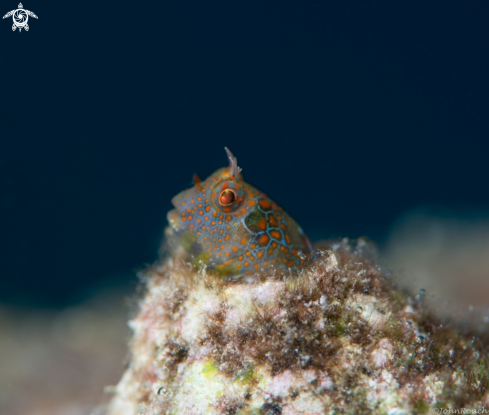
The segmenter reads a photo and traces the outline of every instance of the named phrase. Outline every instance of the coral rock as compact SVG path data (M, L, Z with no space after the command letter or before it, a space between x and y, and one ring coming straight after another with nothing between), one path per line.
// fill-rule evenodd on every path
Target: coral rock
M133 333L130 364L120 382L114 389L114 396L107 410L108 415L165 414L240 414L273 415L349 413L380 413L399 414L422 413L433 407L476 407L487 401L488 370L486 354L487 341L477 340L467 327L439 321L427 311L422 298L414 298L397 290L391 277L376 261L371 246L363 240L352 243L346 240L332 248L317 251L298 276L272 269L229 282L201 267L196 269L186 261L183 252L178 250L143 273L146 289L137 317L130 322Z

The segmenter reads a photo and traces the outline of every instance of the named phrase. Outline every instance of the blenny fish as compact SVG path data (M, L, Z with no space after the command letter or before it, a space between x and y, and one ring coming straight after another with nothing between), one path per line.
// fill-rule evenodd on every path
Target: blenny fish
M202 261L210 270L214 270L223 277L235 278L270 267L274 267L280 270L290 269L296 271L302 267L306 257L312 250L311 243L298 224L281 208L265 194L244 181L236 159L229 149L225 148L229 159L229 167L219 169L202 182L196 174L194 178L194 187L180 193L171 200L176 209L169 211L167 217L182 246L189 255L193 263L197 266Z

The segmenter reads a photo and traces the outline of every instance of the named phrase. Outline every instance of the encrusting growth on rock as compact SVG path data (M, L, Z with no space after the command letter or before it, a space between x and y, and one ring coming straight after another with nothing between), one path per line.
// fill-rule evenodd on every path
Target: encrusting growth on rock
M166 231L166 257L140 274L146 288L138 314L130 323L133 333L130 364L118 385L113 388L114 394L106 415L171 414L311 415L316 414L401 414L426 413L432 408L479 408L489 404L489 363L487 358L488 338L465 326L435 318L424 305L423 294L412 296L398 289L389 273L378 264L374 246L364 239L327 244L306 257L299 254L299 261L292 267L260 264L253 272L235 273L237 268L218 269L219 263L213 255L201 257L182 235L183 225L176 221ZM239 175L237 163L232 164L223 174ZM233 199L233 195L225 194L224 205ZM176 207L184 199L177 197ZM226 189L216 193L220 198Z
M299 276L290 276L272 269L241 281L223 281L219 276L207 272L204 266L197 272L186 261L181 251L144 272L147 289L139 314L131 323L134 334L131 344L132 357L130 366L117 387L108 411L110 415L154 414L250 414L423 413L434 407L447 408L478 407L488 403L488 382L487 339L476 339L470 329L438 320L426 310L421 297L413 298L395 289L391 277L376 263L371 246L366 241L350 242L346 240L326 250L318 250Z

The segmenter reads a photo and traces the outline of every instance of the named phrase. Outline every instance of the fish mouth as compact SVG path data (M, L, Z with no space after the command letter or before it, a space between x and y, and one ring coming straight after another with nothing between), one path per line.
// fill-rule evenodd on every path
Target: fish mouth
M184 224L180 215L177 209L174 209L169 211L167 215L167 219L171 227L176 231L182 231L184 228Z

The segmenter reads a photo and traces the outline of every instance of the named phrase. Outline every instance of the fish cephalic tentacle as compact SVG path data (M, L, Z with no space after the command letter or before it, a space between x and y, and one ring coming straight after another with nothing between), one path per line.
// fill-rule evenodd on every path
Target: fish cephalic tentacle
M242 170L242 169L238 167L236 157L234 157L231 151L226 147L225 146L225 150L227 154L230 161L230 167L231 175L235 177L237 177L240 173Z

